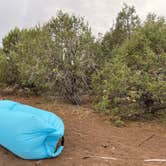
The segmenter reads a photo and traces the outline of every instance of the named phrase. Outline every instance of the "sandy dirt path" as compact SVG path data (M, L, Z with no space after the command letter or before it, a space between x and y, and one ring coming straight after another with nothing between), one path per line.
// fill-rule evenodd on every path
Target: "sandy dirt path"
M74 106L58 101L54 102L46 101L42 98L30 97L2 96L6 99L10 99L48 110L55 113L62 118L65 124L65 148L62 154L58 158L35 161L29 161L23 160L15 156L6 150L0 147L0 166L166 166L166 162L145 162L144 159L166 159L166 125L157 124L154 122L145 123L141 122L135 122L129 123L124 127L120 128L116 127L110 123L109 118L104 116L93 112L87 105L80 106Z

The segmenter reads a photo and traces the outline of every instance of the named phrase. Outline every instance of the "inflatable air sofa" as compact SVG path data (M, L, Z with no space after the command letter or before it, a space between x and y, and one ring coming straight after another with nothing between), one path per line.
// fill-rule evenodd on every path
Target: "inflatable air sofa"
M64 125L62 121L59 117L54 114L50 112L19 103L7 100L0 100L0 145L4 147L18 156L24 159L34 160L37 159L52 158L60 155L63 149L64 145Z

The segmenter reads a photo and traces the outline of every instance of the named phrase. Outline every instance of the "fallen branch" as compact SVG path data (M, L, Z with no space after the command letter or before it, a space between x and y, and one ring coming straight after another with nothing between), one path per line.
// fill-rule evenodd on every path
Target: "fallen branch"
M156 135L154 134L152 134L152 135L148 137L140 143L139 142L138 146L144 145L143 144L151 139Z
M84 156L86 157L82 157L82 159L95 158L106 160L115 160L113 161L120 160L130 159L133 160L134 159L138 160L142 161L141 160L145 162L166 162L166 159L148 159L134 158L127 157L121 158L108 157L98 156Z
M109 157L97 156L86 156L81 159L84 159L93 158L97 158L107 160L116 160L118 159L113 157Z
M143 161L148 162L166 162L166 159L146 159Z

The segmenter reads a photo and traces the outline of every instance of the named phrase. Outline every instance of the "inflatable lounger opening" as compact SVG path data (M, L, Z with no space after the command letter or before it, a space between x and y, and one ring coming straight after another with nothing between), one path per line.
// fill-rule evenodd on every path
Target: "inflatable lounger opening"
M0 145L12 152L16 155L24 159L34 160L37 159L51 158L56 157L61 154L64 147L64 124L60 117L59 117L53 113L40 109L31 106L8 100L1 100L0 103Z

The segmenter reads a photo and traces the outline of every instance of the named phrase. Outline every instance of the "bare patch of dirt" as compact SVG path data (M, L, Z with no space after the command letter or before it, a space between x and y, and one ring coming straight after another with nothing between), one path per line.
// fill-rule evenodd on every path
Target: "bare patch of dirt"
M0 147L0 166L68 166L162 166L166 165L166 162L145 162L144 159L166 159L166 126L152 122L149 123L137 122L128 123L125 127L120 128L116 127L110 123L108 117L93 112L87 105L81 106L73 106L60 101L51 102L44 99L45 98L27 97L26 98L15 96L3 96L3 98L9 99L27 104L50 111L55 113L62 118L65 124L65 147L63 153L58 157L53 159L49 159L37 161L31 161L23 160L15 156L6 150Z

